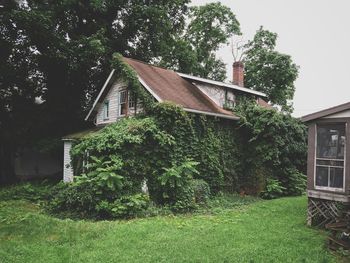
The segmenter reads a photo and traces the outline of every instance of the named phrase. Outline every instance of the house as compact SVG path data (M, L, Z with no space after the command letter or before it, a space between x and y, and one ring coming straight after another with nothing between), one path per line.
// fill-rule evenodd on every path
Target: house
M233 112L224 108L233 108L236 104L238 96L248 96L254 98L259 105L266 107L272 107L264 101L266 94L243 87L243 66L242 62L235 62L233 65L233 84L226 83L193 76L158 67L130 58L123 58L124 62L128 64L136 73L141 86L158 102L170 101L178 105L182 106L185 111L196 114L201 114L236 121L239 119ZM115 122L125 117L134 115L142 111L142 105L129 91L126 83L117 77L113 69L103 86L85 120L93 120L95 125L94 129L64 137L64 181L68 182L73 180L73 170L71 166L70 150L74 140L99 129L105 125Z
M302 117L302 121L306 123L308 127L308 164L307 169L308 223L310 225L316 223L322 225L334 221L339 215L339 202L346 205L350 204L350 168L349 170L350 162L350 102Z

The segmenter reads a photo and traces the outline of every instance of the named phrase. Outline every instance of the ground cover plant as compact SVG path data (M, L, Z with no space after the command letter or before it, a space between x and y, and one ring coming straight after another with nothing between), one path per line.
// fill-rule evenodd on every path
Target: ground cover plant
M0 189L0 258L2 263L33 262L169 262L337 262L338 258L329 253L325 247L325 232L306 227L305 216L307 203L305 197L291 197L265 201L237 195L220 195L208 201L207 209L194 214L158 216L140 219L111 221L94 221L63 219L58 219L46 213L36 201L29 201L23 198L12 199L4 197L10 193L9 189ZM13 192L24 188L20 186L11 188ZM28 183L25 188L29 189Z

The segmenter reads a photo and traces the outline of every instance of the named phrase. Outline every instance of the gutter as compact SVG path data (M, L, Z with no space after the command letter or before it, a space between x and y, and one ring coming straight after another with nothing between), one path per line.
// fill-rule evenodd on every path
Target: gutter
M184 110L184 111L193 113L202 114L210 116L214 116L216 117L228 119L233 120L239 120L240 118L236 116L232 116L228 115L215 113L203 111L192 109L187 108L183 108Z

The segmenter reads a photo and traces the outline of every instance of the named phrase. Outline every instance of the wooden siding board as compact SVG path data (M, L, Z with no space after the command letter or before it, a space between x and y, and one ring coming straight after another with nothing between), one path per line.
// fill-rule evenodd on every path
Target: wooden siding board
M126 87L126 85L121 81L116 81L111 88L98 107L96 118L96 125L107 124L111 123L116 122L119 116L119 111L118 107L119 103L119 90L120 90ZM109 118L105 121L103 114L103 102L108 100L109 102Z

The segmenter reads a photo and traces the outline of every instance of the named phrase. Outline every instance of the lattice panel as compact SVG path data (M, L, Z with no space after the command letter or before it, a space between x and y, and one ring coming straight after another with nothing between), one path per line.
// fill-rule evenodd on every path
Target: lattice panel
M337 217L338 217L340 212L339 203L334 201L325 200L319 199L309 198L308 201L308 213L307 217L308 225L324 226L325 224L335 222Z

